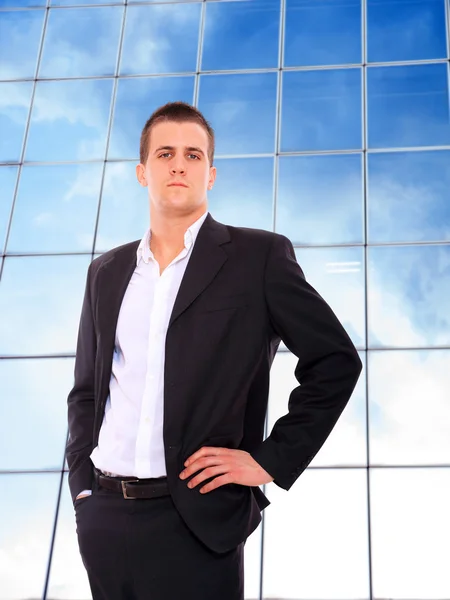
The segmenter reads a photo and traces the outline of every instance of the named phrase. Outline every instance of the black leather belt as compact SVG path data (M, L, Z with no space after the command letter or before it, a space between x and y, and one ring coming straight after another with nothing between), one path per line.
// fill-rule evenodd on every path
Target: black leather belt
M100 487L123 494L124 499L143 499L156 498L170 495L169 489L167 481L167 477L147 479L139 479L131 477L113 477L107 476L94 467L94 476L96 481Z

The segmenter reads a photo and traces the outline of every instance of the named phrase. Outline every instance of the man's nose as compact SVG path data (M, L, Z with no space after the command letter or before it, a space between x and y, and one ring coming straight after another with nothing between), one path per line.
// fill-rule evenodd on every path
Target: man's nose
M185 166L183 161L179 160L174 160L170 168L172 174L179 173L184 173L185 171Z

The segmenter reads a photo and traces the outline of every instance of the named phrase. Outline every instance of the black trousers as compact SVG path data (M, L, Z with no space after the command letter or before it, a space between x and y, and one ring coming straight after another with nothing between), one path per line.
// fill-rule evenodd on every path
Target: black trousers
M140 500L125 500L121 494L97 488L91 496L77 500L75 506L78 540L81 556L88 575L93 600L244 600L244 572L243 568L244 544L225 554L215 554L193 535L179 515L170 496L160 498Z

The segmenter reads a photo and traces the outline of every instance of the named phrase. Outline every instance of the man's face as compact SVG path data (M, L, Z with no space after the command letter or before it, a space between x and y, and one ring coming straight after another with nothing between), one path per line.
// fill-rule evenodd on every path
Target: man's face
M145 165L139 164L136 168L137 177L141 185L149 188L150 204L154 210L169 215L184 216L207 207L207 190L212 188L216 175L216 167L210 167L208 157L208 136L203 127L197 123L187 122L180 123L168 121L163 121L153 126L150 133L149 148L149 155Z

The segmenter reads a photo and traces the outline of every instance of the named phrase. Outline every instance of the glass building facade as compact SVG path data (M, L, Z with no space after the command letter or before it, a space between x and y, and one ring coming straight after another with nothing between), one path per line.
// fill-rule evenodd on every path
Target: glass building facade
M113 247L142 236L148 225L148 201L134 177L141 127L154 109L167 101L183 100L197 105L216 129L218 178L209 198L212 217L227 224L275 230L291 238L307 278L332 306L359 350L365 367L352 399L322 450L288 493L272 484L265 487L271 502L262 525L246 543L246 599L320 600L450 599L450 198L449 5L447 0L261 0L110 3L105 0L0 0L0 599L89 599L90 593L78 550L64 459L67 394L72 384L76 336L87 267L92 258ZM273 365L267 428L287 410L288 395L294 386L295 357L281 347Z

